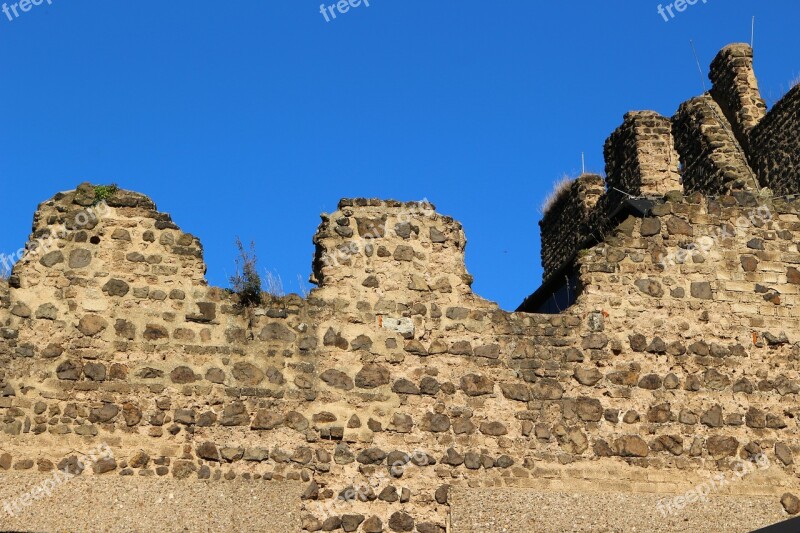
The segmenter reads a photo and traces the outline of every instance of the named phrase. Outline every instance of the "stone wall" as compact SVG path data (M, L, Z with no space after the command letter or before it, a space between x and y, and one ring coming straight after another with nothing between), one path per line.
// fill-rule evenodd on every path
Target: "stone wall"
M699 192L713 196L745 191L756 191L766 187L782 195L796 193L799 189L797 173L799 146L797 121L800 92L796 87L768 113L759 92L753 66L753 51L747 44L733 44L724 48L712 62L709 76L713 84L709 92L682 103L671 120L651 111L635 111L626 114L622 125L609 136L604 147L606 170L605 185L596 188L605 190L578 219L587 229L582 234L604 235L612 227L624 201L629 198L660 198L673 191ZM553 272L563 269L572 270L574 261L574 237L573 221L576 213L568 212L580 199L562 197L560 203L546 213L541 223L543 279L548 286ZM594 244L586 239L580 239L587 246Z
M763 185L772 189L779 194L794 194L800 191L800 111L800 86L795 86L785 97L778 102L765 118L752 132L752 163Z
M543 279L547 280L572 260L574 256L585 244L591 233L590 216L599 198L605 194L605 185L602 177L588 174L577 177L555 200L544 213L540 223L542 246L542 264L544 268Z
M729 475L757 458L768 461L768 474L736 479L735 495L763 495L769 517L797 510L785 493L798 492L800 361L800 203L773 194L747 178L749 166L723 112L711 96L686 104L673 122L676 149L683 162L683 190L676 190L668 121L651 113L631 115L609 141L610 179L649 197L629 210L604 191L602 178L584 175L556 200L542 226L547 272L572 265L581 291L574 305L557 315L506 312L473 293L464 261L466 240L462 226L427 203L366 199L342 199L335 213L325 214L314 238L313 280L319 285L306 298L263 296L261 305L243 306L235 294L207 285L201 243L141 194L82 185L41 204L35 213L29 253L0 285L0 468L13 507L28 485L17 480L64 469L81 476L81 487L119 486L112 479L135 485L167 477L190 493L207 483L236 498L225 482L276 485L266 492L292 491L304 531L452 532L450 494L480 489L535 487L566 491L602 486L627 494L681 494L690 476ZM782 139L784 128L758 125L752 139ZM792 95L761 124L789 116ZM87 454L102 444L113 455L88 462ZM680 530L679 521L659 523L654 531ZM61 510L70 491L54 495ZM17 527L3 515L0 528ZM495 515L513 509L493 506Z
M604 151L609 194L619 196L621 191L632 196L662 196L670 191L681 189L680 178L678 171L679 158L674 146L670 120L654 112L642 111L625 114L623 124L606 140Z
M733 44L723 48L711 64L709 77L713 84L711 95L721 108L732 128L739 143L746 149L750 149L749 139L751 132L764 117L767 110L766 104L761 97L753 66L753 50L747 44Z
M122 191L121 198L137 198L136 207L110 207L91 229L85 227L58 239L57 250L30 257L15 268L3 329L2 360L5 373L0 469L45 472L74 465L81 452L106 442L115 456L84 471L83 476L167 476L187 482L237 480L244 483L294 481L303 483L297 502L306 531L443 531L449 524L448 493L451 487L526 487L543 472L595 460L666 471L728 472L736 461L764 452L771 462L775 490L794 490L796 482L798 368L797 289L800 277L792 263L800 236L799 205L752 196L728 196L715 200L671 194L645 219L628 218L578 260L584 289L576 305L560 316L508 313L472 294L463 261L464 235L459 224L424 205L344 199L336 213L326 215L314 240L322 251L348 249L336 260L319 252L315 265L320 285L308 298L269 298L257 308L241 308L233 295L204 284L201 244L158 213L144 197ZM68 193L40 206L36 221L60 222L46 213L72 213L77 194ZM730 230L703 254L680 255L686 244L724 228ZM381 228L366 238L369 223Z
M707 94L693 99L681 105L673 120L676 146L681 158L683 184L686 191L697 191L711 195L724 194L730 191L752 189L757 186L755 176L748 164L745 153L736 138L730 125L716 101Z

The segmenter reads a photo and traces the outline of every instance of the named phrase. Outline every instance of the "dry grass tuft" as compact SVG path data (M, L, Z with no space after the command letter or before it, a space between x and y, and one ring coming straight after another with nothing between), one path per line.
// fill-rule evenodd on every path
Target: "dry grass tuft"
M542 215L546 215L549 211L569 190L573 183L578 178L573 178L565 174L564 176L554 183L553 189L543 202L540 208Z
M265 270L265 275L263 279L265 284L265 292L274 297L285 297L285 292L282 279L280 275L269 270Z

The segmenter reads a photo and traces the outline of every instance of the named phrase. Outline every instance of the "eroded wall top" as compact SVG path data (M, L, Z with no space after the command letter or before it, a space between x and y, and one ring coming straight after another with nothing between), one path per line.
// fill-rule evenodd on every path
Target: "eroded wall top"
M591 224L582 224L580 237L576 238L571 220L560 221L556 214L546 213L542 223L542 261L546 285L557 271L574 268L576 255L582 247L578 244L567 250L564 243L591 243L590 236L602 234L615 224L613 217L629 198L661 198L671 191L698 192L711 196L769 188L777 195L800 194L800 95L796 86L767 113L767 107L760 95L753 67L753 51L747 44L732 44L721 50L712 63L709 76L713 84L710 92L683 103L671 120L649 111L626 113L623 124L607 139L605 146L606 174L606 193L597 202L591 213L583 216ZM581 201L576 188L569 193L577 197L573 200L563 198L558 208Z

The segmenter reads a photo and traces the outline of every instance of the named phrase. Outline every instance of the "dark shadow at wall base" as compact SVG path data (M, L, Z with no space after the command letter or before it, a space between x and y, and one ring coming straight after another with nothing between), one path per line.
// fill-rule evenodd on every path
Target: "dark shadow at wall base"
M757 530L751 533L800 533L800 518L794 518Z

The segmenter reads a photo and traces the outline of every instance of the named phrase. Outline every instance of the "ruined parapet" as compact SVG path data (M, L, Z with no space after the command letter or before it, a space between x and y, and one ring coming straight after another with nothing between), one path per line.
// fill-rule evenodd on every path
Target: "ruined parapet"
M221 290L209 290L204 276L206 269L199 240L190 234L182 232L167 214L158 212L154 203L144 195L112 188L102 189L83 184L75 190L58 194L38 207L26 253L15 265L10 280L10 327L22 330L17 339L16 358L41 357L52 360L52 367L71 366L80 374L80 359L107 359L110 368L114 360L113 349L128 350L144 345L154 347L172 340L188 344L202 335L202 325L217 321L217 303L224 297ZM25 328L25 324L35 324L35 328ZM68 362L59 358L69 354Z
M720 107L729 122L738 141L746 151L750 150L749 138L752 131L765 116L767 109L765 102L761 97L753 66L753 50L748 44L730 44L722 49L711 64L709 77L713 84L710 94Z
M172 479L175 503L137 502L143 512L197 500L197 487L218 487L222 497L237 501L230 488L256 482L286 491L305 531L445 531L451 521L451 490L479 487L524 487L540 482L543 469L553 472L559 489L571 495L577 483L601 488L612 482L630 500L655 491L683 492L700 481L732 470L732 461L761 452L771 463L769 479L747 476L736 483L743 495L764 494L778 511L780 494L798 485L794 470L799 441L795 406L800 389L797 359L800 274L793 262L798 238L796 203L749 193L714 199L670 193L663 198L623 202L649 204L645 218L626 217L575 259L583 291L576 304L557 316L502 312L471 293L463 262L464 234L458 222L434 213L430 204L344 199L334 215L325 215L317 236L316 278L320 286L307 298L276 298L261 306L236 309L235 298L199 282L182 295L166 290L177 278L128 271L131 253L162 256L155 264L180 264L190 278L202 264L197 254L179 254L163 235L182 236L140 196L138 207L111 207L85 237L100 237L87 268L27 261L18 267L8 303L0 281L0 472L17 499L38 473L70 467L99 444L114 454L86 468L79 485L52 495L55 508L94 506L107 480L125 477L131 490L149 490L148 480ZM592 220L605 212L602 178L583 175L556 199L564 225L572 202ZM69 194L42 206L38 220L45 220L76 204ZM30 522L0 522L5 528L47 530L32 512ZM65 236L56 245L67 261L75 239ZM268 505L250 522L269 522L275 508ZM342 245L350 251L335 262L323 259ZM49 290L54 308L32 297ZM85 305L108 304L102 312L87 312ZM89 292L100 287L104 296L92 301ZM156 239L138 239L150 230ZM428 286L412 286L417 276Z
M754 173L749 166L744 152L722 110L712 97L704 95L692 99L682 104L673 120L673 128L676 146L681 158L683 187L686 192L701 192L707 194L720 194L738 190L753 190L758 188Z
M777 194L785 195L800 193L800 85L797 85L775 105L761 122L751 132L751 162L762 185L770 188Z
M421 299L432 298L448 298L471 293L472 277L467 273L464 261L465 237L461 225L451 218L437 214L433 205L427 202L400 202L389 200L361 199L342 199L335 213L323 215L321 224L314 238L315 252L312 281L329 292L354 297L364 294L408 293Z
M590 214L605 191L605 186L602 177L592 174L584 174L556 192L554 197L545 211L539 224L541 233L541 258L544 271L543 278L546 280L571 261L591 232L589 226Z
M606 164L606 181L610 196L616 198L624 194L632 196L660 197L670 191L680 190L679 159L674 147L670 120L652 111L639 111L627 113L621 126L615 130L605 143L604 151Z

